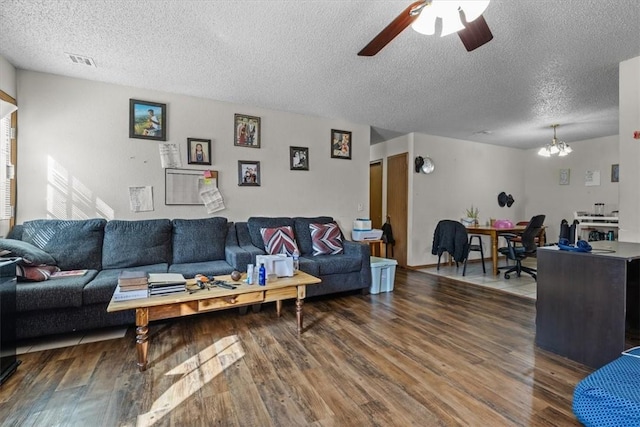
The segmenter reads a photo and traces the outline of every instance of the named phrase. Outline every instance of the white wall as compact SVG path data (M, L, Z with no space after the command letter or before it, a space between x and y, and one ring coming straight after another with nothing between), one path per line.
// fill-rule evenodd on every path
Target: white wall
M619 93L620 111L619 121L620 149L620 240L640 243L640 193L638 189L640 182L640 140L633 139L633 131L640 131L640 56L620 63L619 73L620 77Z
M0 54L0 89L15 99L17 91L16 75L16 71L14 66L10 63L2 56Z
M619 163L618 135L569 143L573 151L569 156L545 158L537 155L537 149L526 151L525 174L526 218L539 213L546 215L547 236L548 242L557 242L562 219L567 219L570 225L574 218L574 211L594 212L594 203L605 203L605 211L610 212L619 209L619 183L611 183L611 166ZM600 171L600 186L585 186L585 175L587 171ZM560 169L570 169L569 185L559 185ZM563 128L559 127L559 137Z
M180 144L183 168L219 170L219 186L227 209L213 214L240 222L251 216L331 215L335 217L349 236L353 218L363 215L358 210L358 203L368 212L369 126L333 119L321 118L219 102L212 100L18 70L19 126L17 223L36 218L77 218L98 217L128 219L163 218L199 218L208 216L203 206L165 206L164 201L164 174L158 153L159 141L128 138L129 98L166 103L168 112L167 142ZM261 149L233 146L234 112L261 117ZM188 137L212 139L212 167L187 165L186 142ZM128 186L153 185L155 212L132 213L129 207ZM352 160L330 159L331 128L353 131ZM238 187L237 160L261 161L261 187ZM310 171L289 171L289 149L291 145L309 147Z
M408 244L407 263L411 266L425 265L437 262L437 257L431 255L433 233L438 222L443 219L459 219L465 216L465 210L473 205L479 209L481 224L486 223L490 218L520 220L524 218L524 179L521 169L521 162L525 153L521 150L415 133L372 146L370 160L375 161L403 152L408 152L410 173L409 178ZM429 175L414 173L413 162L416 156L430 156L435 164L435 171ZM512 195L516 201L511 208L498 206L497 195L503 191ZM386 161L383 161L383 179L386 183ZM383 190L383 206L386 206L386 184ZM485 250L490 250L488 238L484 240Z

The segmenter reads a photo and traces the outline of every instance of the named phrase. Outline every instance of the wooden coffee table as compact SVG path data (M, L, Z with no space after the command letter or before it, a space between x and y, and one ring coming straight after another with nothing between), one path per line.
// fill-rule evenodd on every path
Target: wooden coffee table
M216 280L223 280L238 287L232 290L216 287L205 289L198 289L193 279L187 281L187 289L197 289L191 293L187 292L168 295L121 301L111 301L107 308L108 312L127 310L136 310L136 336L137 364L140 371L146 370L148 362L148 327L150 321L179 317L200 313L275 301L277 314L281 316L282 300L296 298L297 329L299 335L302 331L303 316L302 311L303 301L306 296L306 286L321 283L320 279L306 273L299 271L292 277L284 277L269 281L266 286L248 285L242 282L233 282L229 276L216 276Z

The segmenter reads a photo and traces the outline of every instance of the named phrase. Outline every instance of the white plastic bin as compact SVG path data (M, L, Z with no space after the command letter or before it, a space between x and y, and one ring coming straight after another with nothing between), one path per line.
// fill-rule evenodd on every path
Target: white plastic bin
M393 291L395 275L395 271L397 263L396 260L371 256L370 259L372 277L372 281L370 289L370 294L377 294L383 292L389 292Z

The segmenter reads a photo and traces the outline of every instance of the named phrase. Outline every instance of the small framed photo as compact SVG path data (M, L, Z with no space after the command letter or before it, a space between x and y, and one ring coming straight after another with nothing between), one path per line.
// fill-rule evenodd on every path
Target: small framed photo
M352 139L351 141L352 132L332 129L331 132L331 158L352 159Z
M211 156L211 140L205 139L187 138L188 164L212 165Z
M161 141L166 141L166 132L167 128L166 124L167 114L166 104L140 100L130 99L129 126L129 137L134 138L147 139Z
M261 181L260 162L258 161L252 161L238 160L238 186L260 186Z
M570 183L570 169L560 169L559 176L559 185L569 185Z
M300 170L309 171L309 147L298 147L290 146L290 170Z
M613 164L611 167L611 182L619 182L619 164Z
M261 144L260 143L261 132L260 125L260 118L256 117L239 114L235 114L234 117L235 128L234 133L234 145L239 146L256 148L260 148Z

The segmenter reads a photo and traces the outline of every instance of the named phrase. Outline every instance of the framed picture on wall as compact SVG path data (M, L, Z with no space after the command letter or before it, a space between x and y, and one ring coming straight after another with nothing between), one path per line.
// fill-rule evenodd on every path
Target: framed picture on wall
M351 159L352 157L351 150L352 152L352 139L351 141L352 132L332 129L331 132L331 158Z
M130 99L129 126L129 137L134 138L147 139L161 141L166 141L166 131L167 113L166 104L140 100Z
M611 182L619 182L619 164L613 164L611 167Z
M238 186L260 186L261 181L260 162L258 161L253 161L240 160L238 163Z
M234 133L234 145L237 146L257 148L261 146L260 141L261 135L260 122L260 118L241 114L234 114L234 121L235 128Z
M560 169L559 176L559 184L562 185L569 185L570 183L570 169Z
M188 164L212 165L211 156L211 140L205 139L187 138Z
M290 146L290 170L300 170L309 171L309 147L298 147Z

